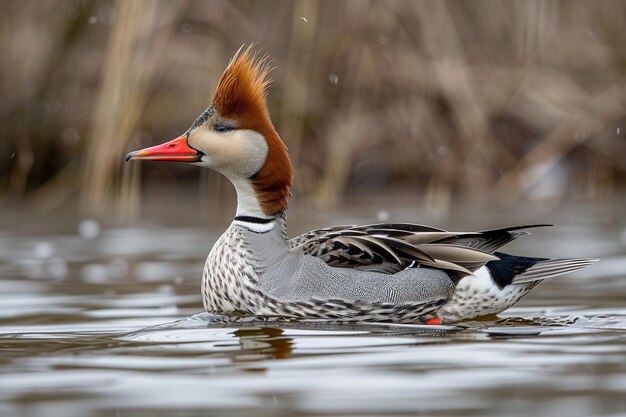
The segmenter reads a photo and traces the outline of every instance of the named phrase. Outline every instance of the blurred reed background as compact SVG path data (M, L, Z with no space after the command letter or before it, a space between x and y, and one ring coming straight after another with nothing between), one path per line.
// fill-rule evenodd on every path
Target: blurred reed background
M181 188L197 197L208 193L230 199L233 192L217 174L172 164L124 164L126 151L167 141L183 132L208 103L219 76L238 47L253 42L273 59L273 85L269 95L270 112L296 166L295 197L326 207L363 192L410 194L433 206L444 207L457 200L487 199L502 204L514 204L524 199L594 201L623 194L626 177L626 1L383 1L327 1L75 0L5 0L0 3L0 82L3 90L0 105L0 208L27 206L43 213L79 206L87 214L132 217L141 213L142 196Z

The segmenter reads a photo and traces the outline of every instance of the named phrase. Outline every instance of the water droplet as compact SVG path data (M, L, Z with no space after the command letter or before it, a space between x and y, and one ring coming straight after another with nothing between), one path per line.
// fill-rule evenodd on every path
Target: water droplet
M442 145L443 146L439 146L437 150L438 154L442 156L446 156L448 154L448 150L447 147Z
M382 209L376 213L376 217L378 221L383 222L384 222L388 221L390 216L389 211Z
M338 83L338 75L334 73L331 73L329 76L329 80L333 85L337 85Z
M15 157L15 153L12 153L11 158L12 159Z
M300 17L300 19L304 21L306 23L309 21L304 17Z
M90 240L95 239L100 233L100 226L98 222L92 219L85 219L79 224L78 231L80 236L85 239Z
M104 283L108 281L108 268L106 265L98 264L88 264L83 267L82 272L82 276L85 282L96 284Z
M388 38L384 36L380 36L378 39L378 41L379 45L383 46L388 44Z
M620 132L621 128L619 127L617 127L616 132L619 136Z
M98 17L94 15L90 16L89 15L88 22L91 26L92 25L96 24L98 21Z
M53 254L54 250L53 245L49 242L44 242L46 241L42 242L38 242L34 245L34 249L33 249L35 257L43 259L48 258Z

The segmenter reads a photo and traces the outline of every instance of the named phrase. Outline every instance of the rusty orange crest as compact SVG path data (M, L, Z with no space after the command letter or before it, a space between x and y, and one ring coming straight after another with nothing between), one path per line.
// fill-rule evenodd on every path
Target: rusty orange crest
M268 154L265 163L259 172L250 178L257 197L263 210L266 215L274 215L287 209L287 198L290 194L289 189L293 180L293 171L286 148L272 124L266 102L266 95L270 83L269 74L270 68L267 62L267 57L259 58L253 50L251 45L245 49L241 48L232 59L220 79L213 98L212 105L221 116L237 121L237 128L254 130L264 136L268 146Z
M271 81L268 76L270 68L267 62L267 56L259 58L250 45L245 49L241 48L230 61L228 66L220 78L213 99L213 105L222 116L235 119L242 122L249 117L255 118L263 116L269 119L269 115L266 104L266 98L267 90Z

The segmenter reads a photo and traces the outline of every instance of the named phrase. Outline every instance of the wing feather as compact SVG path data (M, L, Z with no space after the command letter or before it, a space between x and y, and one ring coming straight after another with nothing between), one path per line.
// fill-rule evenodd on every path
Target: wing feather
M408 223L381 223L357 226L343 225L310 231L289 241L290 249L301 253L318 257L333 266L388 273L394 273L409 267L431 267L443 269L455 274L469 274L491 261L499 259L493 252L500 247L521 236L528 234L525 229L549 225L536 225L518 226L474 232L451 232L433 227ZM542 269L542 273L549 273L547 267ZM526 275L526 279L532 279L533 275ZM554 264L554 268L565 268ZM566 267L576 267L569 263Z

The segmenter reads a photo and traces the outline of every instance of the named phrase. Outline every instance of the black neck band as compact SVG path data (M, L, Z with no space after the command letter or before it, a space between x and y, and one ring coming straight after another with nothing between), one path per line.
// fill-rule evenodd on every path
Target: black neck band
M272 218L263 218L251 216L237 216L233 219L236 221L240 221L250 223L262 224L266 224L270 223L276 219Z

